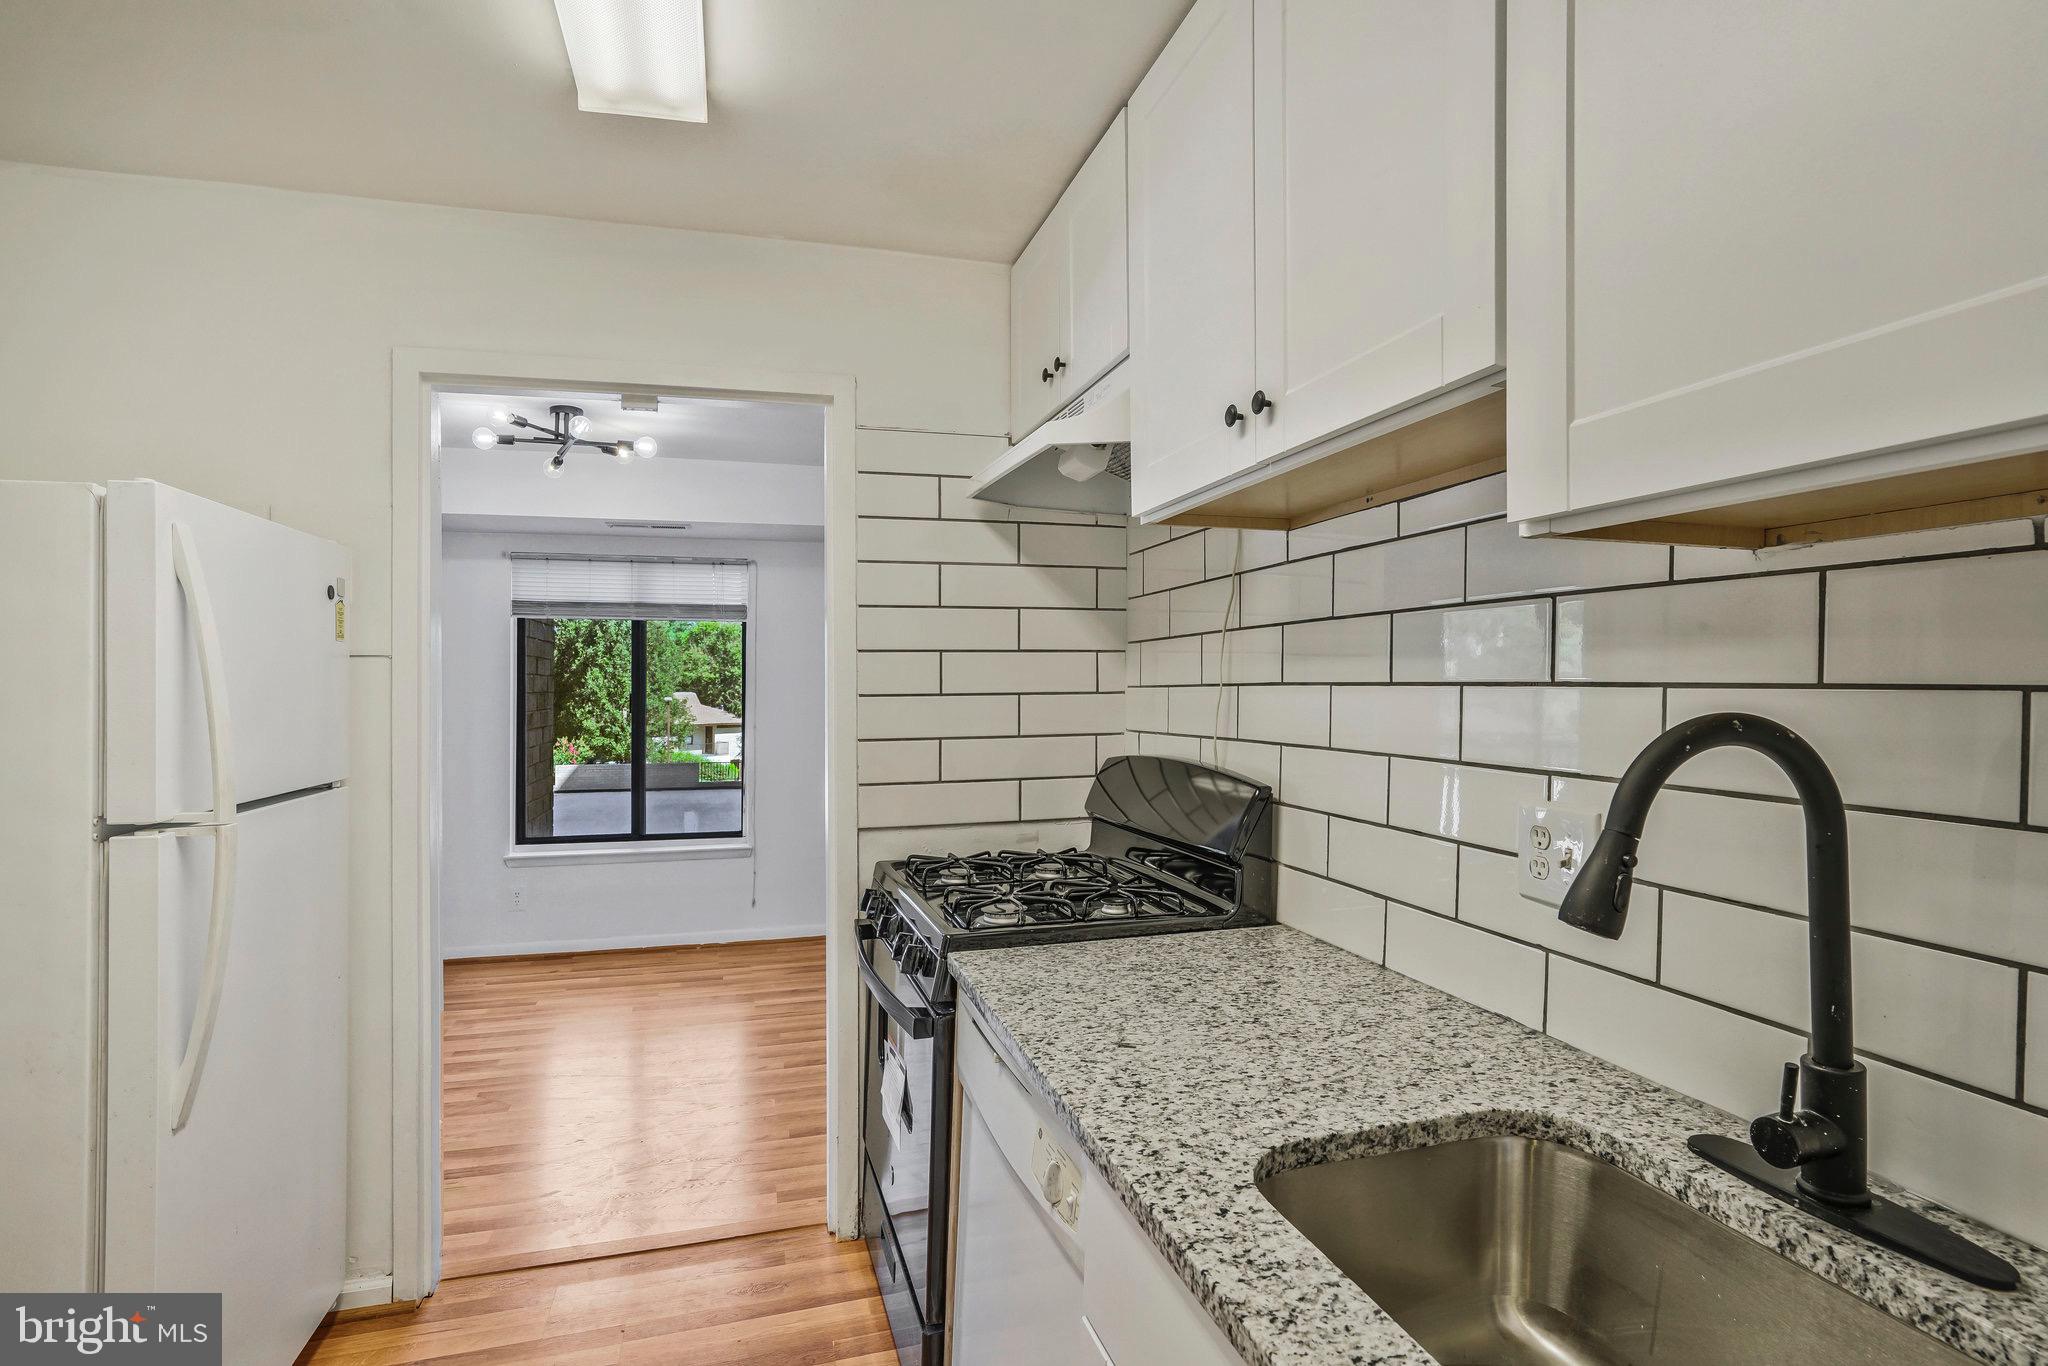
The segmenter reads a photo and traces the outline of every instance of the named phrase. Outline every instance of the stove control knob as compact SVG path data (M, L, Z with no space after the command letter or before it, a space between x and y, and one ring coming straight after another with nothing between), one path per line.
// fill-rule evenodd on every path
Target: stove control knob
M902 965L905 971L914 976L922 976L928 974L935 964L934 955L926 948L921 945L914 945L905 953Z

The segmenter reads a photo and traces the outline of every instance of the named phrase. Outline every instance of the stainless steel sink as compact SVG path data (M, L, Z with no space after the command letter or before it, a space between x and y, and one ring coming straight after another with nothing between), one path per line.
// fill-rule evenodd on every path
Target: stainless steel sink
M1258 1183L1274 1206L1445 1366L1619 1366L1672 1366L1828 1362L1958 1363L1962 1355L1602 1161L1550 1142L1510 1136L1459 1141L1285 1171Z

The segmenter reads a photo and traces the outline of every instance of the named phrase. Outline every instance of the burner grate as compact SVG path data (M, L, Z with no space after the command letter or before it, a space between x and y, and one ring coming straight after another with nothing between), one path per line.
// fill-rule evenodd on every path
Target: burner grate
M1141 920L1216 914L1216 910L1148 875L1145 871L1088 851L1070 849L1062 851L995 851L966 856L912 856L903 863L904 879L957 929L977 931L1060 924ZM1184 876L1177 867L1160 870Z

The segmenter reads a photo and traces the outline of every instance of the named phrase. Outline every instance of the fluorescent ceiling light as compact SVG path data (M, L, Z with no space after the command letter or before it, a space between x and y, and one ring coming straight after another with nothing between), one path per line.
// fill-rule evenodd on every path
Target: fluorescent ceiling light
M577 88L579 109L583 111L703 123L708 119L702 0L554 0Z

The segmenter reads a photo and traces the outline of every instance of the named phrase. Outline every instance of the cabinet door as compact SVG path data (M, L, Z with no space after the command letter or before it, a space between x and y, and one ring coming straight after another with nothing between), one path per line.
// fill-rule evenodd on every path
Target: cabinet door
M1499 169L1499 10L1496 0L1256 0L1257 385L1275 405L1253 420L1262 459L1276 457L1495 369L1501 364Z
M1199 0L1133 95L1129 108L1133 469L1133 506L1141 515L1255 464L1256 443L1244 421L1225 423L1226 406L1247 410L1253 376L1252 0Z
M1964 9L1909 0L1820 5L1788 0L1515 0L1509 16L1511 265L1510 514L1525 518L1690 490L1882 452L1929 448L1965 435L2048 420L2048 79L2048 7L2037 0L1980 0Z
M1056 385L1061 403L1082 391L1125 356L1129 349L1126 157L1126 114L1120 113L1065 192L1061 203L1067 219L1068 283L1067 364Z
M1013 440L1028 434L1050 416L1060 400L1054 363L1066 348L1068 222L1064 200L1054 210L1011 268L1011 432Z

